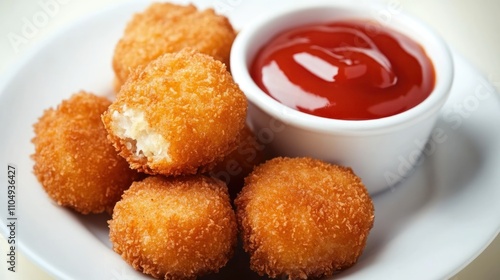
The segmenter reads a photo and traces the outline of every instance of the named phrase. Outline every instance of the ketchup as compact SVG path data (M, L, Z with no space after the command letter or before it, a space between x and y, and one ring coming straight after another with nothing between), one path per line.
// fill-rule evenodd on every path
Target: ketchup
M403 112L417 105L429 96L435 85L435 75L432 63L420 45L404 35L381 26L376 30L369 28L366 21L343 21L303 26L278 34L259 51L250 69L251 76L260 88L273 98L287 106L309 114L327 118L347 120L366 120L386 117Z

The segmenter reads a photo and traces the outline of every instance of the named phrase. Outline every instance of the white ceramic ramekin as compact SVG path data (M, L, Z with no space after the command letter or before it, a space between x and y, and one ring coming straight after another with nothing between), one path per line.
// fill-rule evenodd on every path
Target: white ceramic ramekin
M292 156L308 156L351 167L361 178L371 194L379 192L395 184L405 177L418 161L426 142L429 138L441 108L447 99L453 79L453 61L449 50L445 42L423 23L388 6L346 3L347 2L309 3L311 4L269 14L242 28L232 47L230 63L232 75L249 100L249 121L260 140L268 144L275 155ZM258 50L276 34L290 28L310 23L327 22L351 19L368 20L367 28L375 32L378 27L385 26L402 33L419 43L424 49L434 65L436 78L435 88L428 98L415 107L397 115L373 120L352 121L331 119L314 116L287 107L266 94L253 82L248 70Z

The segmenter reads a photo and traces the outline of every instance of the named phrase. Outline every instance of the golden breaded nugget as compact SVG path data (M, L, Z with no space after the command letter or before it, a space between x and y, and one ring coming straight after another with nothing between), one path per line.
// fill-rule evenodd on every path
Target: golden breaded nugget
M179 51L186 47L191 47L203 53L210 55L228 65L231 46L235 38L236 33L228 20L225 16L215 14L213 8L200 11L193 5L180 5L168 3L154 3L144 11L135 15L127 26L123 36L116 46L113 59L113 67L116 74L115 88L117 92L131 72L139 66L144 66L164 53Z
M153 61L142 71L138 71L128 79L115 100L103 116L103 121L114 145L127 160L132 167L150 174L163 174L168 175L191 174L208 170L225 156L236 148L236 139L244 126L247 105L245 96L234 82L224 64L207 55L199 53L191 49L185 49L180 52L166 54Z
M32 141L35 146L35 152L32 157L35 161L34 168L34 173L50 197L55 200L58 204L72 208L84 214L102 212L106 210L109 212L120 198L123 191L129 187L133 180L137 178L137 173L130 169L126 161L118 155L111 143L107 138L107 133L101 121L101 115L111 103L109 100L84 92L79 92L63 102L55 109L48 109L34 126L35 136Z
M197 276L217 271L226 264L233 253L237 239L237 228L235 216L230 203L226 186L222 181L202 175L196 175L172 177L165 177L158 175L149 177L132 185L124 194L122 200L117 203L114 209L112 220L109 221L110 237L114 249L126 261L136 269L157 278L172 279L193 279Z
M288 275L288 279L304 279L331 275L336 271L352 266L358 259L364 249L369 232L373 225L374 217L374 207L366 189L359 178L350 169L308 158L275 158L257 167L245 180L245 186L235 201L238 221L242 232L244 249L250 254L252 269L262 275L266 274L272 277Z

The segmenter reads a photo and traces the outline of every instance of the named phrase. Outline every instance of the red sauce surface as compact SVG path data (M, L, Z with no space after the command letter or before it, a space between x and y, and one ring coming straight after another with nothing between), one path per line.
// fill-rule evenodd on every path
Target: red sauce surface
M367 23L363 21L344 21L304 26L283 32L266 44L258 53L250 69L251 75L260 88L272 97L285 105L303 112L322 117L347 120L365 120L381 118L401 113L417 105L429 96L435 85L435 75L432 63L421 46L409 38L395 31L380 26L376 29L367 27Z

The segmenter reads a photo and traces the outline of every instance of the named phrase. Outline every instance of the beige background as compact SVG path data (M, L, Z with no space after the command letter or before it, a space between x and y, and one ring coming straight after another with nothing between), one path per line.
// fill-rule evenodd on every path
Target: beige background
M453 48L459 52L485 75L500 93L500 31L500 1L494 0L411 0L387 0L384 2L399 2L405 12L414 14L427 22L437 30ZM0 74L3 75L31 49L36 48L39 43L65 25L84 15L115 3L121 2L121 0L0 0ZM490 246L469 265L452 279L456 280L500 279L500 237L497 237ZM47 25L39 29L35 36L23 44L16 47L9 42L8 34L12 32L19 33L23 23L23 17L29 18L41 9L39 2L58 1L60 8L58 12L51 16ZM18 260L18 273L7 273L6 264L0 256L0 279L34 279L43 280L54 279L20 252L20 256ZM2 256L6 250L7 244L4 238L0 236L0 251Z

